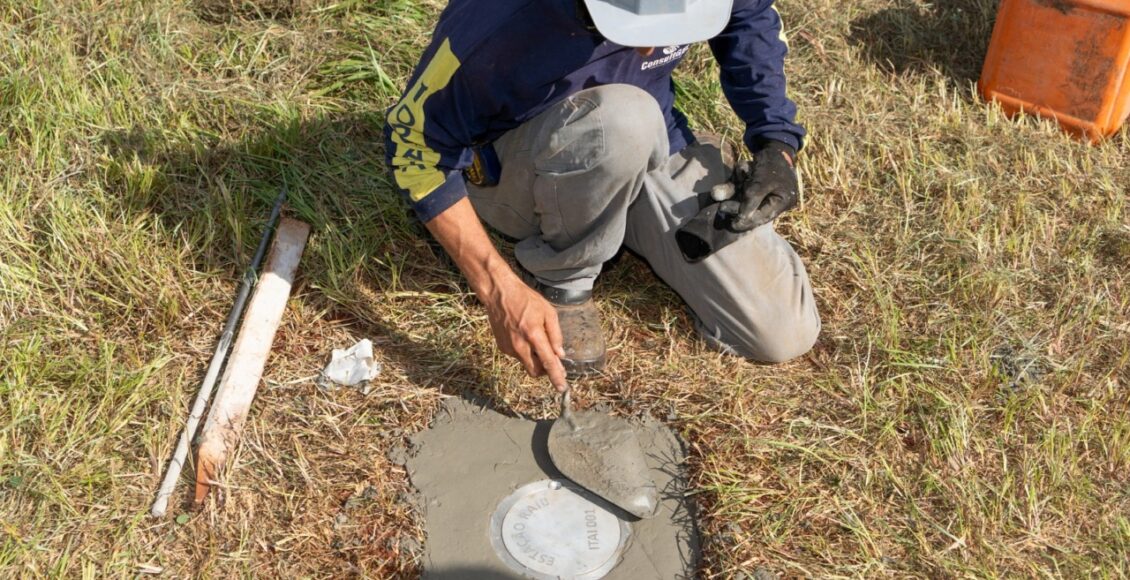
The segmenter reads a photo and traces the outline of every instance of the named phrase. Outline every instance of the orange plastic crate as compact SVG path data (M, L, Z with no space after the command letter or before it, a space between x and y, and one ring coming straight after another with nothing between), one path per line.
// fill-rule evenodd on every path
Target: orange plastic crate
M1072 133L1097 141L1118 131L1130 113L1130 0L1002 0L979 84L980 92L985 99L998 101L1007 113L1025 112L1053 118Z

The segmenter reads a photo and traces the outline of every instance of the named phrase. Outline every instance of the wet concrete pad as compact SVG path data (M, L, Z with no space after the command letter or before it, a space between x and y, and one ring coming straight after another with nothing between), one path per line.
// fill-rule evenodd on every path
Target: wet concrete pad
M415 500L425 520L426 539L423 566L425 579L498 579L523 577L496 554L491 537L492 517L506 499L526 485L563 478L550 461L546 447L551 421L532 421L509 417L460 399L449 399L433 421L432 427L412 437L412 447L403 459L416 492ZM697 558L697 540L694 523L686 502L685 451L677 436L656 420L632 421L661 497L655 518L639 520L592 496L586 496L627 523L628 537L619 562L604 579L691 578Z

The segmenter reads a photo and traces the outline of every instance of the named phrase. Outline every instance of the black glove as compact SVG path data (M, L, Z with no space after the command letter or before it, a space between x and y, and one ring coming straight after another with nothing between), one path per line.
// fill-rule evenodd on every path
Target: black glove
M735 241L746 232L771 221L797 204L799 184L793 163L796 153L795 149L781 142L768 141L755 155L753 160L741 162L735 168L731 183L715 186L710 194L714 202L702 208L699 213L676 232L676 241L684 258L689 262L697 262Z
M692 263L700 261L716 251L739 239L745 233L732 231L729 226L741 206L735 199L713 203L701 209L697 215L676 231L675 238L678 246L685 260Z
M794 163L797 151L787 144L777 141L766 141L765 145L755 153L753 160L740 163L735 169L734 180L741 206L737 216L729 222L729 228L738 232L748 231L772 221L785 212L795 207L798 201L799 185Z

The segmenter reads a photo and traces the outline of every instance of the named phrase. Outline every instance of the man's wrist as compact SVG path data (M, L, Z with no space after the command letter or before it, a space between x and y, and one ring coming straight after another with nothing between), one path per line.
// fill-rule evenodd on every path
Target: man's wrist
M490 257L472 272L465 272L469 285L482 302L498 300L516 282L521 282L511 267L502 259L501 255L497 255Z
M471 288L481 301L496 300L506 287L519 278L494 246L467 198L463 198L425 224L427 228L440 243L463 274Z
M795 159L802 148L802 140L791 133L777 132L772 132L747 138L746 142L751 153L756 154L768 147L787 147L791 153L791 157Z

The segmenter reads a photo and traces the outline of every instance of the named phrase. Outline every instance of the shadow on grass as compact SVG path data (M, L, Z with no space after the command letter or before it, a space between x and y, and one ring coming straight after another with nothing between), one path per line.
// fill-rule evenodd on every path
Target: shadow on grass
M949 0L927 3L911 0L899 0L894 7L883 9L856 19L851 24L850 43L863 49L863 54L882 70L898 75L936 71L962 85L977 81L989 42L999 0Z
M238 20L286 20L294 16L300 9L298 0L196 0L192 5L195 13L204 21L213 24L225 24Z
M104 134L102 141L109 155L101 176L105 189L116 197L123 213L136 216L151 213L159 217L165 228L192 246L193 267L205 272L224 271L233 285L249 261L274 197L284 182L289 190L286 214L313 224L313 234L300 270L305 285L318 289L304 298L316 308L325 309L333 320L349 325L357 334L377 339L382 349L415 385L440 386L448 393L489 399L495 408L506 413L482 354L474 352L460 333L466 289L461 276L433 246L426 232L394 191L384 165L380 112L291 120L253 132L253 138L231 143L200 133L187 134L160 128L137 128ZM422 336L410 329L426 324L436 332Z
M357 335L371 337L416 386L441 386L449 394L488 399L499 413L515 414L502 402L490 355L467 339L468 327L485 328L485 322L467 320L466 301L474 301L465 280L395 192L384 162L381 111L336 114L318 118L269 119L256 129L240 129L251 138L225 140L208 133L161 128L138 128L107 132L101 139L107 153L99 178L127 216L153 215L192 248L193 268L206 272L222 271L233 284L249 262L271 204L284 182L289 190L286 214L309 222L314 230L301 267L301 280L318 291L304 297L311 306L328 311L331 319L349 326ZM620 254L607 265L600 286L607 285L623 306L646 318L658 319L663 308L682 308L682 302L657 279L643 260L620 260ZM689 317L682 318L686 333L694 333Z

